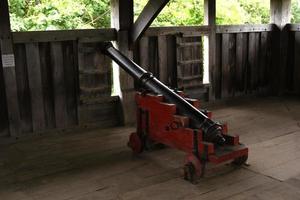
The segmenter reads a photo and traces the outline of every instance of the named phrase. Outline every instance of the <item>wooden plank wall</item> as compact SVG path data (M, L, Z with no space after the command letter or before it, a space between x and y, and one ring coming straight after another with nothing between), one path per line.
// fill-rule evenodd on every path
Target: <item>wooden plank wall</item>
M271 46L272 42L272 32L244 32L240 33L217 33L217 72L215 75L215 81L211 83L216 92L216 98L219 99L251 94L265 94L268 92L270 85L269 85L272 74L271 70L272 52Z
M215 91L215 99L221 99L245 95L267 94L269 92L272 73L271 68L272 62L272 47L273 25L250 25L236 26L217 26L217 34L216 38L217 42L216 61L216 66L213 79L210 83ZM178 55L176 55L176 49L178 49L178 41L176 42L177 35L185 35L194 38L195 46L200 42L202 44L201 36L208 35L207 26L197 28L193 27L180 27L177 29L173 27L151 28L146 32L139 45L139 63L144 66L168 85L175 88L179 85L178 78L181 74L178 74ZM204 84L202 87L197 86L197 91L190 94L192 96L206 98L208 92ZM185 59L196 59L192 50L189 55L185 54ZM203 60L202 52L197 52L201 57L197 59ZM199 69L199 76L202 76L203 69Z
M97 97L97 102L90 104L83 109L79 109L82 103L80 100L81 95L79 74L79 52L80 54L79 41L96 47L99 42L116 39L115 29L105 29L103 30L92 30L35 32L13 33L14 40L14 48L16 60L16 72L18 99L20 109L21 127L22 135L36 133L40 133L46 130L70 128L88 122L85 120L80 120L79 112L83 112L86 119L87 114L94 122L104 126L115 126L121 124L121 119L119 115L120 105L119 97L111 97L112 82L111 79L111 62L102 66L109 73L103 77L98 77L98 82L105 82L108 89L104 96ZM9 127L7 113L5 93L2 68L1 67L0 72L0 136L9 136L8 127ZM107 62L107 58L100 54L96 56L86 56L83 68L87 63L102 62ZM91 110L91 106L101 110L95 114ZM97 70L90 76L97 76Z
M62 42L49 42L17 44L15 46L16 58L16 73L18 90L18 94L22 127L23 133L38 132L48 129L61 128L65 128L76 125L78 121L77 116L77 97L78 95L76 91L78 73L77 72L76 50L73 41L66 41Z
M288 41L287 62L286 62L284 67L286 67L286 79L285 77L286 83L285 81L286 90L288 93L295 94L299 95L300 93L300 41L300 26L295 24L293 25L286 25L289 27L287 27L289 31L288 37Z
M180 89L184 87L186 93L194 97L198 97L202 98L201 92L196 92L195 94L194 88L202 84L203 66L202 36L182 36L182 34L170 33L160 35L158 32L152 32L151 27L148 34L141 38L135 55L138 55L137 62L144 68L151 72L165 84L173 88L178 88ZM207 93L206 89L203 93Z

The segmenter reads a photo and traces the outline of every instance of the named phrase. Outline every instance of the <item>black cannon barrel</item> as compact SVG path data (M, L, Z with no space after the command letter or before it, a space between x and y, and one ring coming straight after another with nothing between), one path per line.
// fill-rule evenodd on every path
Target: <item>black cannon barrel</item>
M105 42L100 45L101 51L112 59L130 75L135 79L139 81L142 85L154 92L163 95L169 103L173 103L178 107L179 112L187 116L192 120L192 124L193 128L202 129L203 133L203 139L208 142L213 142L213 143L221 145L225 143L225 139L222 135L222 129L219 124L215 122L210 119L202 112L196 108L175 92L162 83L157 79L149 72L148 72L129 59L125 56L119 51L109 42Z

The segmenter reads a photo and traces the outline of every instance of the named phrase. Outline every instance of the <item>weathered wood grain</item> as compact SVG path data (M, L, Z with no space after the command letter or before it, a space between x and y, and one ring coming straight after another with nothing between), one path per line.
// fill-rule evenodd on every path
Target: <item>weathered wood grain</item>
M16 62L16 72L17 84L18 92L19 104L20 112L21 126L22 132L27 133L29 133L33 131L32 117L32 108L30 90L29 85L28 74L27 65L26 52L25 45L23 44L16 44L18 45L14 45L15 50Z
M236 70L235 77L236 75L235 82L234 86L235 84L236 93L245 94L246 90L247 78L247 66L248 46L248 34L246 33L240 33L236 35Z
M17 32L13 33L13 42L16 43L42 42L54 42L65 41L76 40L80 39L83 42L94 42L109 41L113 41L117 39L117 34L115 29L89 29L91 30L85 29L87 30L69 30L47 31L39 31L21 32Z
M171 35L168 35L166 39L167 39L167 67L168 79L168 83L171 87L176 88L177 86L177 68L176 43L176 37Z
M75 63L78 59L75 54L74 51L73 42L66 42L65 41L63 50L64 68L65 79L66 93L66 99L67 121L67 125L70 126L74 126L79 123L78 122L77 105L77 99L79 96L77 86L78 88L78 84L77 82L78 78L78 73L77 66Z
M156 37L149 37L149 47L148 52L149 60L148 58L149 64L149 70L155 77L159 77L159 71L158 54L158 38Z
M141 67L142 67L146 70L150 69L149 68L149 52L148 54L149 48L149 37L142 37L139 42L140 60L139 58L140 62Z
M46 129L53 129L56 127L55 122L55 108L54 104L55 104L54 98L55 100L54 93L54 84L52 72L51 53L51 47L50 43L39 43L40 53L40 61L42 77L43 99L44 97L44 108L46 123Z
M247 89L250 93L255 91L258 87L259 67L259 48L260 42L259 44L260 38L260 33L249 33L249 44L248 49L249 53L248 58L248 74Z
M5 87L4 82L3 71L2 67L0 67L0 122L1 120L0 127L0 136L5 136L9 135L8 118L7 108L5 92ZM2 61L0 57L0 66L3 66L2 65ZM1 53L1 48L0 50L0 55Z
M295 51L294 72L294 88L295 92L300 93L300 55L300 32L296 32L295 35Z
M4 65L4 61L3 59L1 67L3 68L3 76L5 85L6 97L6 102L8 114L9 124L10 135L14 137L18 137L21 133L20 110L19 112L17 85L15 70L15 61L13 45L10 23L9 8L8 2L8 0L0 1L0 22L1 26L0 31L0 46L2 59L5 57L8 57L10 61Z
M53 86L54 92L54 104L56 128L65 128L66 126L67 121L66 94L66 90L64 69L63 56L62 43L60 42L52 42L51 45L52 67Z
M159 36L158 39L158 50L159 68L159 78L163 83L168 84L168 80L167 59L167 40L166 36Z
M235 35L233 34L223 34L222 37L222 49L223 47L222 56L222 98L226 98L231 97L234 95L234 89L235 69L235 59L236 53L235 48Z
M42 78L40 60L39 48L38 43L27 43L26 46L27 69L27 73L29 85L31 101L33 131L39 131L44 130L46 126L44 108L44 103L42 85Z

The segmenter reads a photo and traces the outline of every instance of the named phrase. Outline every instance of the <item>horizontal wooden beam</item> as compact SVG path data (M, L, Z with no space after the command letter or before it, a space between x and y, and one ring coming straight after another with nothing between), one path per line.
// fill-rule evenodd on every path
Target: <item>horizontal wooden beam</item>
M285 28L287 30L295 32L299 32L300 30L300 24L287 24Z
M135 22L133 26L131 36L132 34L132 42L135 43L142 35L151 24L160 12L165 6L169 1L170 0L149 0L145 7Z
M116 30L111 28L106 28L108 29L97 29L75 30L71 30L49 31L40 31L18 32L14 32L13 35L13 42L16 43L21 43L42 42L62 41L77 40L81 40L81 42L94 42L111 41L115 41L117 38L117 34Z
M80 40L80 42L93 42L112 41L116 41L117 37L117 33L116 29L110 28L105 29L97 29L75 30L48 31L40 31L18 32L13 32L13 42L16 43L47 42L57 41ZM145 36L169 35L170 34L182 34L185 36L198 36L195 34L202 35L208 35L210 31L210 26L174 26L170 27L151 27L145 32ZM217 26L217 33L228 33L251 32L268 32L273 30L276 25L272 24L266 25L225 25ZM292 31L296 31L300 29L300 25L294 24L289 24L290 30Z
M208 26L172 26L168 27L151 27L145 32L145 36L154 36L163 35L178 34L182 34L186 36L190 35L193 36L198 36L194 34L203 35L208 35L210 31L210 27Z
M159 27L151 27L145 32L145 36L153 36L164 35L177 34L181 34L184 36L198 36L207 35L210 33L211 27L212 26L206 25L202 26L181 26ZM276 29L276 25L274 24L268 24L264 25L220 25L216 26L216 32L219 33L234 33L253 32L268 32L272 31Z
M275 24L267 24L265 25L222 25L216 26L216 32L219 33L235 33L252 32L268 32L273 31L276 26Z

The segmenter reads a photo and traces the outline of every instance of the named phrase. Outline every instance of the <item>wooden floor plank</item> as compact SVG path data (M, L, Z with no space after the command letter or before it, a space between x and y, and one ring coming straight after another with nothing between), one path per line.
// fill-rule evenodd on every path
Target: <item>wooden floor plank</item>
M210 105L216 119L229 122L229 132L240 134L240 140L250 147L249 167L237 169L230 165L208 166L205 176L196 186L182 180L181 171L185 153L169 148L151 152L147 152L134 157L126 145L130 133L134 131L135 127L125 127L109 129L92 128L53 133L48 135L21 140L13 144L0 145L0 199L10 200L21 199L30 200L34 199L53 200L120 199L124 200L145 199L235 199L299 199L300 183L300 129L299 125L300 117L300 101L296 99L280 98L251 98L244 100Z

